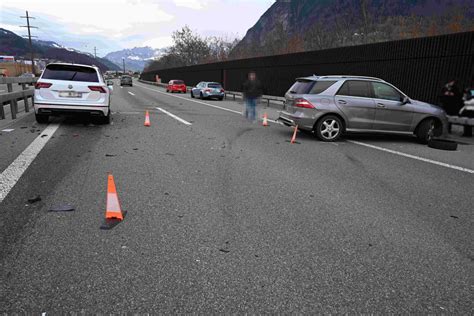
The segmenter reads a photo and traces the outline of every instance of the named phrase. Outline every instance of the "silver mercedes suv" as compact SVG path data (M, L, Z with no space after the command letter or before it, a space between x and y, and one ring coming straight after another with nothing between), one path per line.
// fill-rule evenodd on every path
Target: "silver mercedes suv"
M447 119L445 111L437 106L411 99L397 88L381 79L372 77L332 75L328 76L313 76L298 78L285 95L286 102L284 110L280 112L279 120L288 126L298 125L299 129L313 132L320 140L329 142L337 140L342 134L352 132L388 133L414 135L418 138L420 142L425 143L433 136L439 136L447 132Z

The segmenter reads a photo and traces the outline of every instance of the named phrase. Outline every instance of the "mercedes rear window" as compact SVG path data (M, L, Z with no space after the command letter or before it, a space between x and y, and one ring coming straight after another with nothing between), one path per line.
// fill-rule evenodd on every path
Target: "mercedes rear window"
M93 68L77 66L69 65L51 65L46 67L43 74L42 79L59 80L73 81L90 82L99 82L97 71Z
M315 81L309 80L297 80L289 90L289 93L296 94L308 94L311 89L312 89L314 84L315 84Z
M217 83L211 83L207 85L209 86L207 87L212 88L221 88L221 85Z

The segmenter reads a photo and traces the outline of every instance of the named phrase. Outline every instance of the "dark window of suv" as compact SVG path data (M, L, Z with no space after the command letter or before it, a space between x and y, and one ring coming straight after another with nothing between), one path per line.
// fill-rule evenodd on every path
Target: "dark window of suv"
M289 90L289 93L294 94L308 94L311 89L312 89L314 84L315 84L315 81L309 80L300 79L295 82Z
M43 74L42 79L61 80L73 81L90 82L99 82L97 71L93 68L85 67L70 65L51 65L46 67Z
M370 85L368 81L347 80L342 86L339 90L337 94L338 95L350 96L363 97L371 97L370 89Z
M335 83L338 81L317 81L309 92L309 94L319 94L325 91L326 90Z
M395 101L399 101L403 100L403 96L395 89L389 85L382 83L376 82L372 82L372 86L374 91L374 97L380 99L390 100Z
M175 80L174 79L173 84L178 85L184 84L185 83L181 80Z

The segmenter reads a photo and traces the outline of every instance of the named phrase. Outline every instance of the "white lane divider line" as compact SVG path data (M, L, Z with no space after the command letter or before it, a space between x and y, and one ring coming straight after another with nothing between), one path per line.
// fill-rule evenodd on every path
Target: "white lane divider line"
M166 95L172 97L183 99L188 101L193 102L211 107L231 112L239 115L243 115L243 113L242 112L233 110L218 106L210 104L196 100L183 97L166 93L153 89L143 86L139 84L135 84L138 86L142 88ZM267 121L273 123L281 125L284 125L280 122L268 119Z
M43 131L10 165L0 174L0 204L15 185L26 170L60 126L60 124L49 124Z
M124 89L122 88L124 87L120 86L121 89Z
M386 152L405 157L425 162L437 165L472 174L474 174L474 170L449 164L429 159L397 151L377 146L369 144L351 140L347 140L347 142L353 143L359 145L378 150Z
M5 132L9 133L15 130L13 129L5 129L1 130L1 132Z
M133 96L135 96L135 94L129 91L128 92L129 94Z
M175 119L184 124L189 126L193 124L189 122L169 112L159 107L155 108L162 112Z

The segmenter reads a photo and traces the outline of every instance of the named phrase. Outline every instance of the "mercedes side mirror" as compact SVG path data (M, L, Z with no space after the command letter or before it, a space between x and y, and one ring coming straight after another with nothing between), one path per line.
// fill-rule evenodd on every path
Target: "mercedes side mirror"
M406 96L404 96L401 101L402 102L402 106L403 105L410 103L410 99Z

